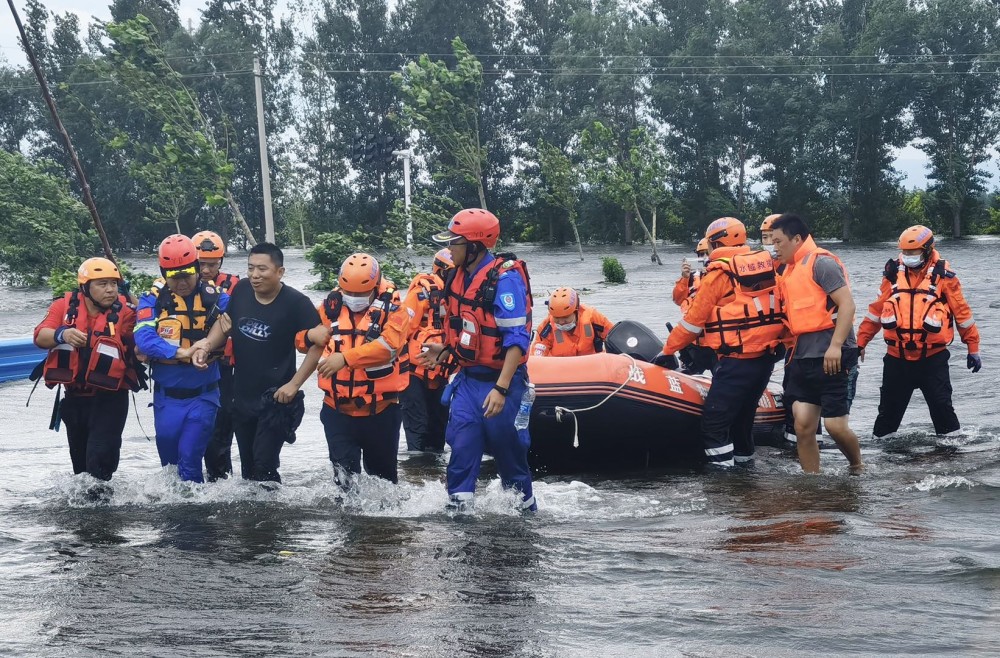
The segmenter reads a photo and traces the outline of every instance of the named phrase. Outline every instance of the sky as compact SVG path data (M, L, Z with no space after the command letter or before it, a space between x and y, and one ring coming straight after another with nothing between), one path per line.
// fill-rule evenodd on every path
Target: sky
M897 150L894 166L904 177L904 185L909 188L922 188L927 184L926 171L927 157L918 149L911 145ZM107 4L96 5L92 0L42 0L50 10L61 14L67 11L78 14L84 34L94 16L103 20L111 19ZM18 45L16 25L4 2L0 4L0 58L15 65L27 62ZM180 0L179 13L183 25L196 24L200 19L200 12L206 4L199 0ZM1000 179L995 158L988 167L993 177L993 185ZM24 15L24 0L14 0L23 21ZM289 12L287 2L278 2L279 11Z

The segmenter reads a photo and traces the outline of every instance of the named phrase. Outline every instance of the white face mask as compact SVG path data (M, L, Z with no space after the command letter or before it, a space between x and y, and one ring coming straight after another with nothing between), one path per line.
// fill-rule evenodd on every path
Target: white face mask
M706 266L708 261L708 257L706 256L697 256L696 259L698 266L702 268Z
M353 312L360 312L367 309L371 304L371 300L370 295L361 295L357 296L344 293L343 298L344 304Z
M576 328L577 324L575 321L571 323L565 324L559 325L561 324L555 324L556 328L564 332L571 332Z
M772 243L767 245L762 245L764 249L774 258L778 255L775 247Z
M922 254L916 255L908 255L904 254L901 256L901 260L904 265L909 268L917 268L921 266L924 262L924 258Z

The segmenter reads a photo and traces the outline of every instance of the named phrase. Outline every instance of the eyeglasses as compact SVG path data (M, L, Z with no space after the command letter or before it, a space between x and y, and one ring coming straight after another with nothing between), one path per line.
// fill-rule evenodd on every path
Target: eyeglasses
M191 266L185 268L169 270L166 270L164 274L168 278L174 278L179 276L183 276L194 275L198 273L197 266Z

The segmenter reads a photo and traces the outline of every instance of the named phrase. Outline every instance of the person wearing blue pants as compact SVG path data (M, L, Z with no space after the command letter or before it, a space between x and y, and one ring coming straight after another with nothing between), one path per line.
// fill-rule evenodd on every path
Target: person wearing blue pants
M462 511L472 506L482 456L486 450L492 453L504 488L517 490L521 496L520 509L530 511L537 510L527 456L530 443L529 429L517 430L515 419L528 382L526 364L532 325L530 283L525 264L512 255L494 256L489 250L495 246L499 236L499 220L485 209L464 209L452 218L446 231L434 236L434 241L449 246L455 267L446 282L446 343L425 343L426 352L413 358L420 365L433 366L444 361L451 351L462 368L454 383L449 420L445 438L452 450L446 474L450 508Z
M203 483L202 460L211 437L220 403L218 365L213 362L208 368L200 369L191 364L192 344L205 337L215 320L226 308L229 296L198 278L198 260L194 242L180 234L167 237L159 247L159 262L163 279L157 281L151 291L142 295L137 310L135 337L138 350L152 362L152 378L154 382L154 418L157 448L162 466L176 465L181 480Z

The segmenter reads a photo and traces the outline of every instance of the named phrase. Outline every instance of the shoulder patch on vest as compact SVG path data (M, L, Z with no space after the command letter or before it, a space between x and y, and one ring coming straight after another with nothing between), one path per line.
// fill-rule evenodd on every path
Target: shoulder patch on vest
M204 283L204 292L210 295L213 295L217 293L216 287L209 283Z
M505 293L500 297L501 304L503 308L509 311L514 310L515 306L515 301L513 293Z
M514 260L506 260L502 265L502 269L507 269L512 267L516 264Z

